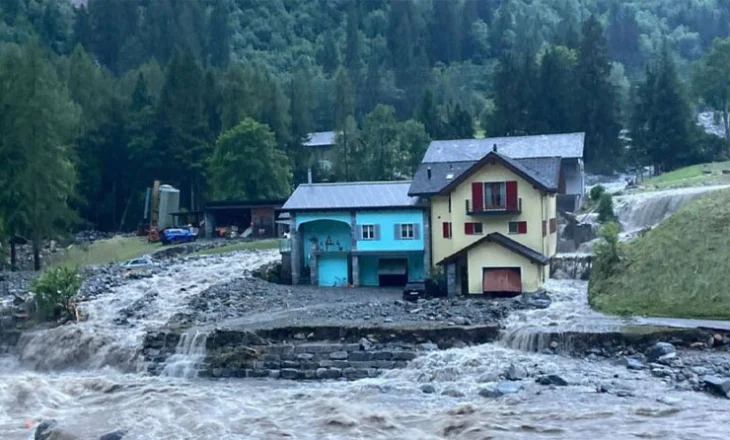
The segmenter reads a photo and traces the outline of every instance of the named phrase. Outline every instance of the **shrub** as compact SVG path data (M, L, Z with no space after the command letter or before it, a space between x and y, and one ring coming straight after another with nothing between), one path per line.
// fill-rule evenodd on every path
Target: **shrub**
M589 196L592 201L597 202L599 201L601 197L606 191L606 189L601 185L597 185L590 189L590 191Z
M612 221L616 219L613 207L613 199L610 193L603 193L600 198L598 204L597 213L598 211L598 221L602 223Z
M70 303L71 298L76 295L82 284L82 278L76 269L62 268L47 270L42 276L33 283L33 290L35 294L36 308L36 313L39 320L53 320L61 317L73 315L73 310Z
M595 255L591 271L591 281L594 282L608 278L614 272L616 265L620 262L619 249L619 235L620 227L614 222L609 222L602 226L599 232L600 241L594 246L594 251Z

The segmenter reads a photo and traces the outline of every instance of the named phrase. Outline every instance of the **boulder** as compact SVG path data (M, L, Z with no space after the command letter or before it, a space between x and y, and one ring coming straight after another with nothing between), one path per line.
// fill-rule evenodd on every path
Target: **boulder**
M45 420L36 429L34 435L34 440L77 440L76 436L60 428L55 420Z
M498 389L494 388L484 388L480 390L478 394L483 397L488 398L497 398L502 396L503 395Z
M483 373L477 380L478 383L486 383L495 382L499 381L500 378L498 374L494 373Z
M505 373L506 378L511 381L516 381L524 379L528 376L528 371L523 367L512 363Z
M457 389L453 388L447 388L446 390L442 391L442 395L451 397L458 398L464 397L464 393Z
M646 369L646 366L641 362L637 359L631 358L627 358L626 361L626 365L629 370L642 370Z
M119 430L118 430L116 431L105 434L99 438L101 439L99 440L122 440L127 431Z
M462 316L458 316L452 319L455 325L462 326L466 326L471 325L471 321L466 318Z
M511 394L516 394L524 389L522 383L514 381L502 381L497 385L496 390L499 391L502 395Z
M531 308L542 309L546 309L550 307L552 300L544 290L540 290L532 295L527 295L524 300L525 305Z
M676 348L672 344L664 342L659 342L646 350L645 354L650 362L653 362L657 360L661 357L676 352Z
M542 385L568 386L568 382L560 376L553 374L541 376L536 379L536 382Z
M708 391L723 397L730 399L730 378L723 378L716 376L708 376L703 376L702 381L705 385Z
M435 388L433 385L429 384L425 384L421 386L421 391L426 394L431 394L435 393Z
M367 351L369 351L372 347L373 344L366 338L361 338L359 342L360 348L360 350Z

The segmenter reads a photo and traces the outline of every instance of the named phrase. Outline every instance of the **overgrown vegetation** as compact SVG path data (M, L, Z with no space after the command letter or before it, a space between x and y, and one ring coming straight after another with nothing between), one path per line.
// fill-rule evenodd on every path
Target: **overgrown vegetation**
M601 185L597 185L593 187L592 187L589 193L589 196L590 200L596 203L600 200L601 196L606 192L606 188Z
M213 255L257 249L263 250L266 249L276 249L279 245L279 241L276 239L270 239L266 240L260 240L248 242L243 242L207 249L202 250L195 253L192 255Z
M677 187L684 187L699 186L711 184L730 184L730 174L726 174L722 171L728 172L730 169L730 161L699 164L681 168L645 180L643 184L645 187L661 189Z
M730 319L730 294L726 288L730 266L730 190L721 190L709 194L685 206L666 221L633 242L618 247L620 259L617 264L604 264L615 261L615 254L608 243L613 242L613 234L599 246L599 254L593 267L589 289L589 301L595 308L610 313L693 318L711 318Z
M599 231L599 235L600 241L594 246L595 259L594 257L591 273L591 280L596 281L605 279L613 275L615 269L620 261L619 246L619 235L620 229L617 223L610 222L603 225Z
M598 215L598 221L602 223L609 222L616 220L616 216L614 212L613 203L613 198L611 194L603 192L599 198L597 209Z
M99 265L116 262L121 262L152 253L162 248L161 243L148 243L146 238L117 236L109 239L95 241L89 245L76 245L61 254L59 258L51 262L51 266L55 268L64 268L69 269L91 265Z
M61 318L73 316L73 306L71 302L72 298L77 294L82 284L82 278L79 272L75 269L63 267L48 270L32 284L32 290L35 294L36 312L37 319L41 321L49 321Z

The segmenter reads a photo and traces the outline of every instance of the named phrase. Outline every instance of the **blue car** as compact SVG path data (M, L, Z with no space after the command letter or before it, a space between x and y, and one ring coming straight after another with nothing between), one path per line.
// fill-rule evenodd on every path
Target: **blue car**
M162 232L161 240L163 245L172 244L193 242L197 239L197 235L186 229L167 229Z

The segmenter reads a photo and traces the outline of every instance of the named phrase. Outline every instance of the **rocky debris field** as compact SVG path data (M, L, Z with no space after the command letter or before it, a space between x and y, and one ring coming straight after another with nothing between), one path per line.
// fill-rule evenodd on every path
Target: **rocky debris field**
M251 328L272 326L335 323L365 323L372 324L422 323L426 322L447 325L464 326L498 322L513 310L529 308L543 308L549 306L549 299L546 294L526 302L521 299L443 298L413 301L402 301L400 289L354 288L323 288L311 286L289 286L274 284L255 278L243 278L212 286L190 301L190 311L173 317L169 326L186 328L195 325L244 325Z
M34 440L76 440L78 437L63 429L56 420L50 419L41 422L36 428L34 434ZM127 432L122 430L112 431L99 437L99 440L122 440Z

